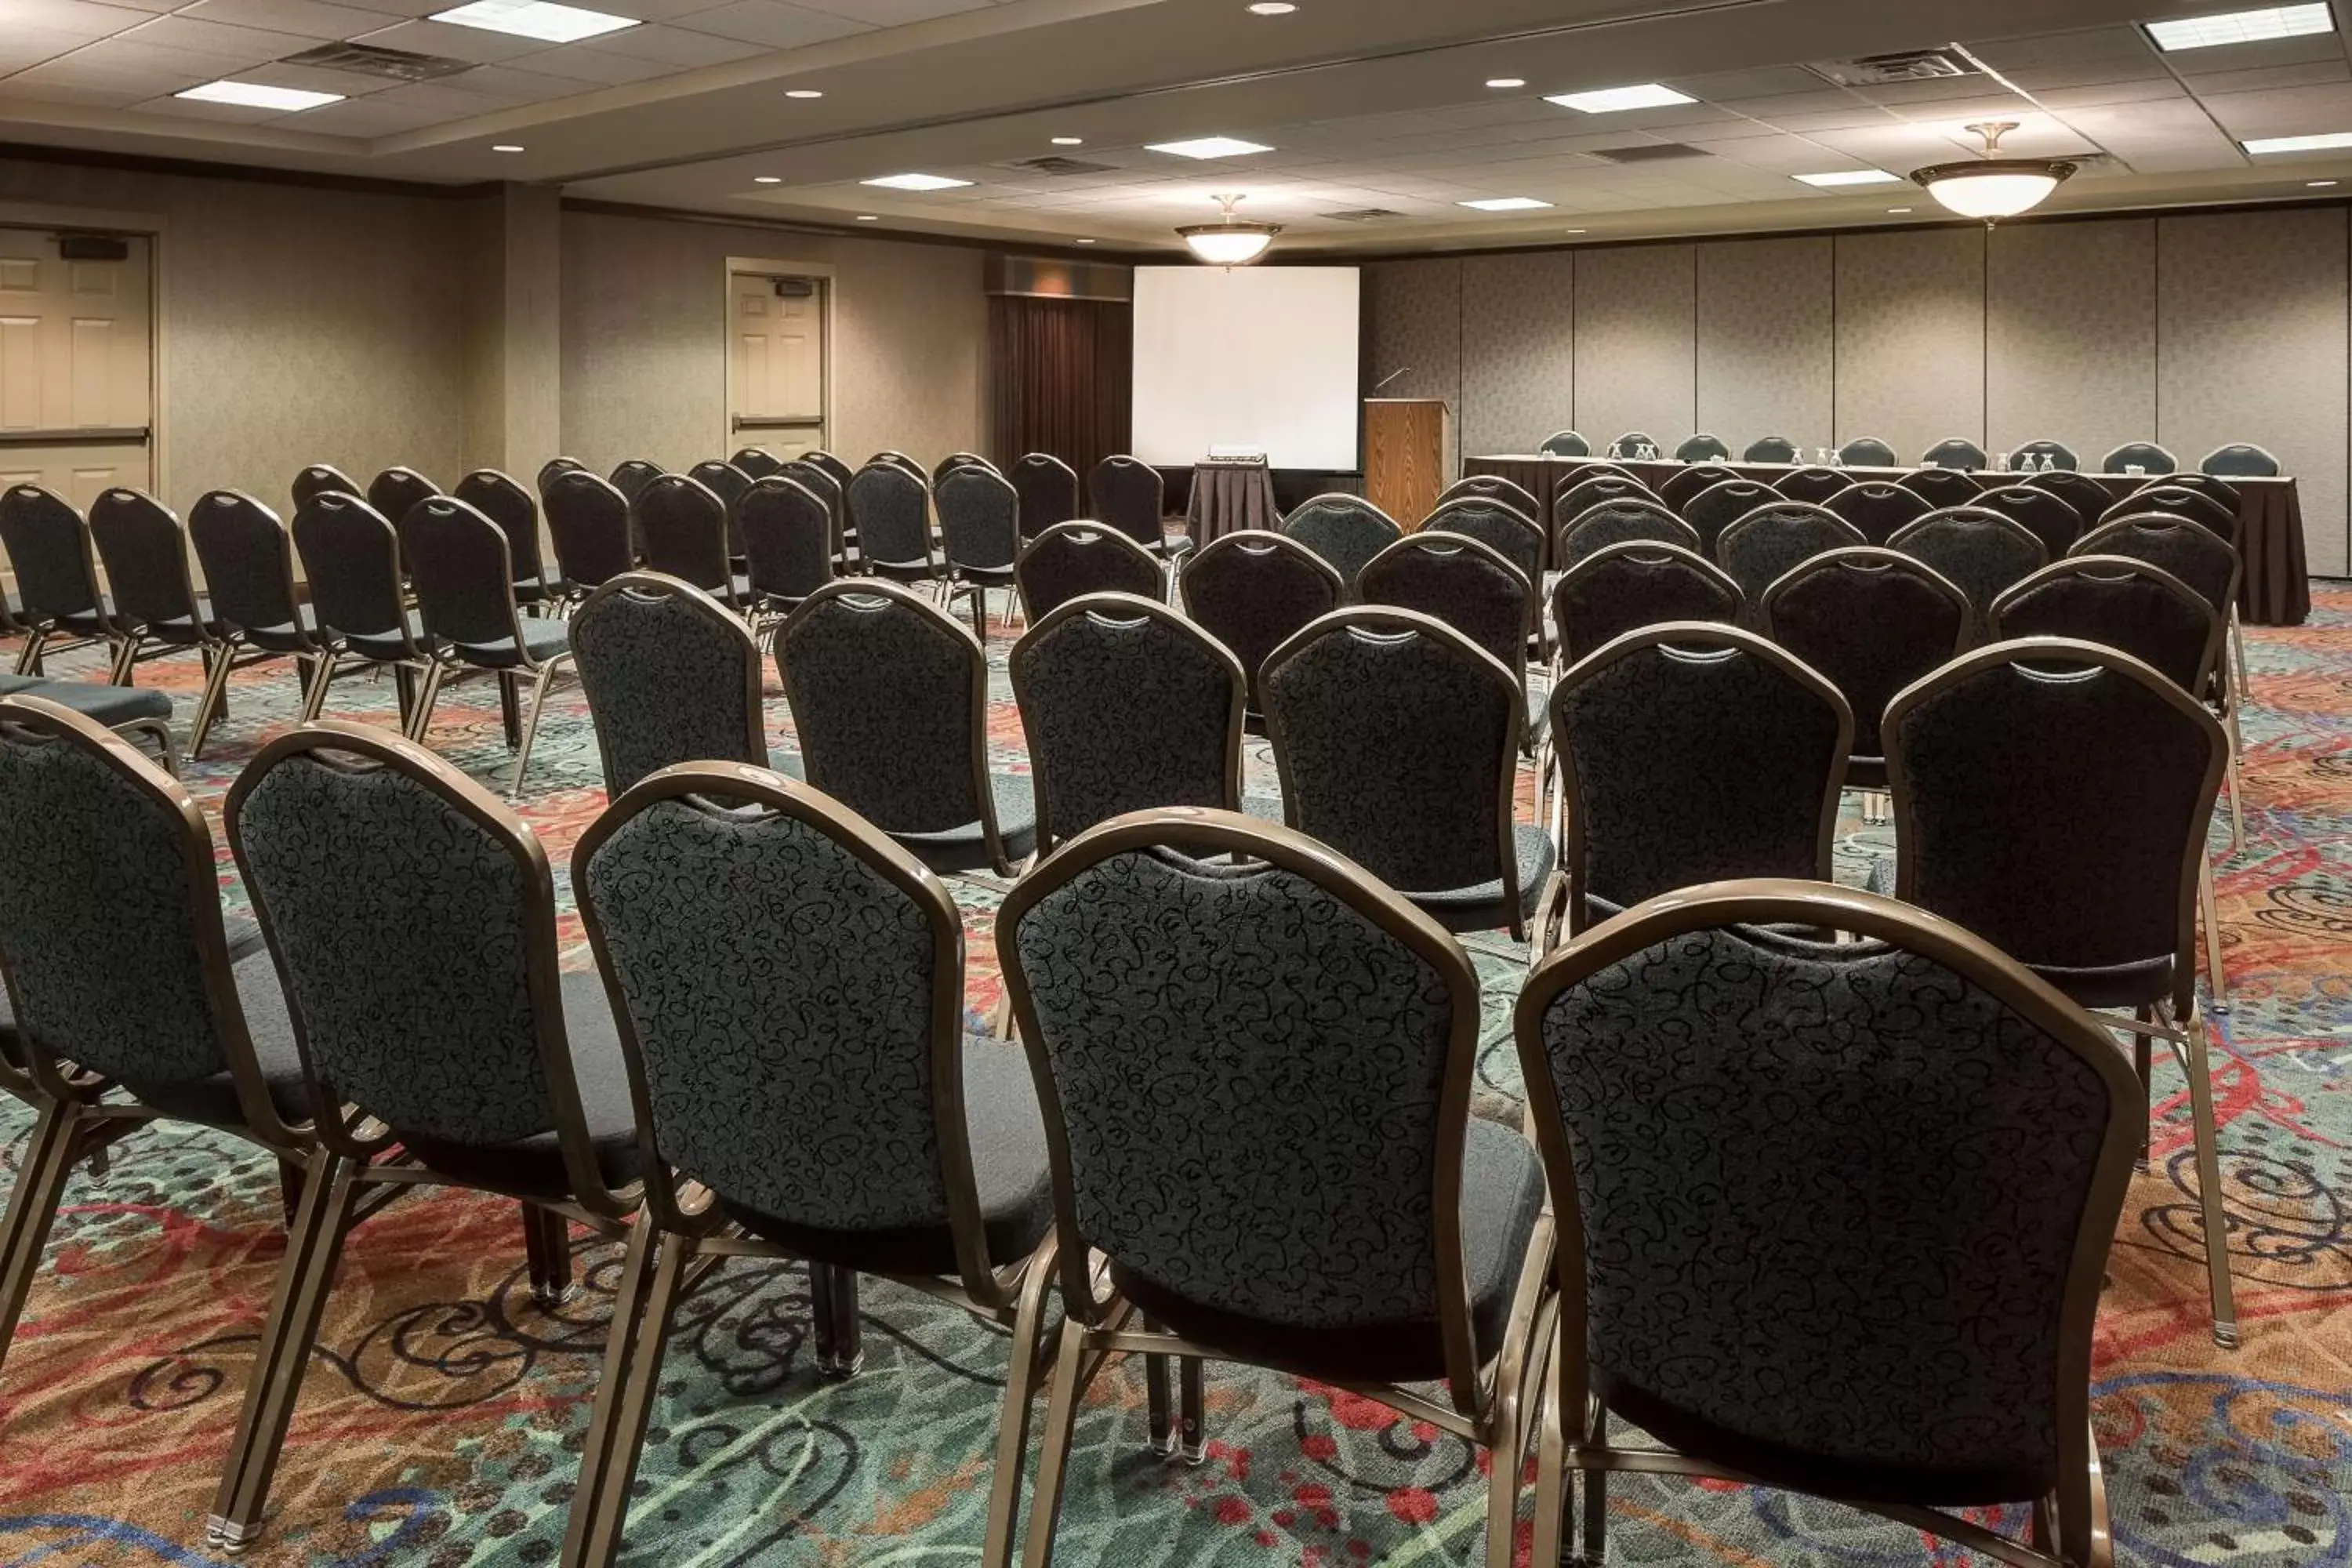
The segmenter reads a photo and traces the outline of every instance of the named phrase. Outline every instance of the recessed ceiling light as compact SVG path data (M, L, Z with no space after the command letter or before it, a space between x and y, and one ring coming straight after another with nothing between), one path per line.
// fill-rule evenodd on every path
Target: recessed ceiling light
M1084 246L1090 246L1096 244L1097 240L1093 238L1080 238L1076 241L1076 244Z
M1484 83L1486 88L1494 89L1509 89L1524 88L1527 84L1524 79L1509 77L1501 77L1488 79Z
M1272 147L1225 136L1213 136L1174 142L1149 144L1147 150L1200 160L1210 160L1258 153L1274 151Z
M428 19L557 43L572 42L638 26L637 19L554 3L551 0L473 0L468 4L432 15Z
M499 153L520 153L527 151L523 145L512 143L500 143L491 145L490 151Z
M2352 147L2352 132L2252 139L2240 143L2248 154L2278 153L2339 149Z
M1075 146L1083 145L1084 138L1074 136L1055 136L1050 139L1052 144L1059 146Z
M2324 179L2306 182L2307 188L2326 188L2335 186L2339 183L2334 179Z
M1900 176L1875 168L1796 174L1791 177L1798 181L1816 187L1828 188L1890 183L1900 183Z
M958 178L919 173L907 173L861 181L864 185L908 191L926 192L970 186L973 182Z
M774 184L782 183L780 176L753 176L753 183L762 184Z
M2159 49L2168 52L2326 33L2334 26L2328 4L2310 3L2144 23L2148 35Z
M1609 89L1548 96L1546 101L1590 114L1691 103L1694 98L1661 84L1646 83Z
M1297 6L1287 0L1256 0L1246 8L1254 14L1264 16L1272 16L1288 15L1297 11Z
M1507 196L1462 201L1456 204L1465 207L1487 212L1530 210L1548 208L1554 205L1536 198L1522 196Z
M787 99L808 100L823 99L825 95L821 89L787 89L783 94Z
M856 221L863 223L868 223L879 221L876 215L857 215Z
M1886 210L1891 215L1907 215L1913 212L1914 208L1907 206L1895 206Z
M222 79L173 93L175 98L294 112L341 100L345 95Z
M1568 228L1564 232L1570 235L1580 235L1590 232L1585 227Z

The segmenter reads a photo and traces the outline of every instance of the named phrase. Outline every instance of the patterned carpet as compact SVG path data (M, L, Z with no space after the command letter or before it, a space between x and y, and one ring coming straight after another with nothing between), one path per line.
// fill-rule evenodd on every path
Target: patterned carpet
M2352 1557L2352 587L2325 587L2307 627L2250 631L2256 703L2247 720L2248 846L2219 886L2236 1009L2216 1022L2217 1094L2243 1349L2222 1353L2209 1340L2186 1105L2178 1074L2160 1065L2153 1171L2134 1183L2099 1326L2094 1398L2120 1559L2128 1564L2339 1563ZM512 1207L470 1195L407 1197L357 1230L346 1252L275 1492L270 1535L240 1561L258 1564L535 1564L560 1545L617 1251L578 1241L587 1287L558 1315L530 1306ZM225 1136L156 1130L124 1142L102 1180L78 1176L0 1385L0 1566L215 1563L196 1545L281 1249L274 1166ZM961 1562L977 1554L1005 1351L1003 1335L909 1291L866 1287L866 1368L848 1384L820 1384L811 1369L805 1275L796 1268L735 1264L715 1276L680 1314L632 1509L628 1561L667 1567ZM1238 1368L1210 1369L1210 1462L1195 1469L1146 1454L1141 1369L1114 1364L1082 1414L1059 1542L1065 1563L1152 1565L1464 1562L1478 1550L1485 1500L1479 1462L1462 1443L1340 1392ZM1749 1489L1622 1479L1612 1486L1612 1554L1619 1563L1956 1563L1964 1553L1843 1508ZM557 688L520 810L546 843L566 894L569 847L604 802L586 712L570 681ZM189 774L206 807L294 706L293 675L283 662L241 674L210 752ZM1479 1110L1513 1122L1520 1089L1507 1023L1523 959L1507 942L1473 942L1489 995ZM448 695L429 740L439 752L503 788L508 763L490 688L472 680ZM982 1016L996 998L990 887L956 885L971 922L968 1005ZM392 710L388 683L339 681L330 714L383 721ZM141 682L173 688L185 725L195 674L184 658L142 667ZM995 639L995 743L1017 760L1019 735ZM1887 832L1850 824L1840 874L1856 879ZM0 1100L0 1164L20 1152L28 1116ZM566 963L589 963L575 920L565 923ZM771 674L771 721L782 750L790 729ZM91 668L87 652L57 661L57 674ZM223 846L225 896L244 903ZM1271 763L1259 750L1251 777L1270 789Z

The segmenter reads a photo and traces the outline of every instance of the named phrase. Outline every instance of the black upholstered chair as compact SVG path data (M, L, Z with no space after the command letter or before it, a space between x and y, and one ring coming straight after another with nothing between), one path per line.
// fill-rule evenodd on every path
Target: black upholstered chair
M1540 444L1538 449L1542 455L1580 458L1591 456L1591 447L1587 438L1574 429L1562 429L1546 437Z
M512 591L516 604L536 607L551 606L571 595L573 584L563 581L549 582L542 564L538 506L525 488L502 471L485 468L463 477L450 493L495 523L506 540L514 577Z
M2064 498L2038 486L2018 483L1985 489L1967 504L2000 512L2022 525L2042 542L2046 558L2053 561L2065 553L2084 530L2085 521Z
M1527 647L1540 616L1535 583L1497 552L1468 538L1424 530L1402 536L1368 562L1357 576L1357 602L1417 611L1451 626L1514 673L1524 687Z
M2143 491L2155 488L2178 488L2193 491L2207 497L2235 516L2242 506L2244 498L2242 487L2223 478L2200 472L2174 472L2140 488Z
M1550 559L1555 570L1570 570L1597 551L1633 540L1672 544L1695 551L1700 548L1700 533L1660 501L1627 495L1599 501L1573 514L1563 514Z
M1761 626L1763 595L1776 580L1806 560L1827 552L1865 543L1864 536L1853 525L1819 505L1780 500L1748 512L1724 530L1716 542L1716 560L1740 586L1748 605L1743 626Z
M341 667L331 665L318 674L303 715L306 721L319 717L332 676L357 668L389 666L394 673L403 734L415 727L420 687L436 649L417 612L407 607L401 551L396 528L364 500L336 490L318 494L298 510L290 528L315 619L322 636L335 640L350 662Z
M635 568L629 500L616 486L582 467L552 474L541 486L541 504L554 552L558 575L574 595L581 595Z
M1033 538L1048 527L1076 519L1080 513L1080 486L1076 471L1059 458L1045 452L1031 452L1016 459L1004 472L1016 492L1019 500L1018 520L1024 541Z
M2078 1005L2101 1009L2100 1023L2133 1033L2141 1082L2147 1082L2150 1037L2168 1040L2187 1078L2215 1341L2226 1347L2237 1342L2204 1024L2195 990L2199 890L2207 889L2208 944L2217 944L2206 868L2206 833L2230 748L2221 726L2192 696L2131 656L2083 640L2039 638L1995 643L1971 652L1897 696L1884 720L1897 837L1895 896L1959 924L2017 960Z
M176 777L181 770L180 754L172 734L173 702L169 696L160 690L105 683L53 679L45 677L0 673L0 696L23 695L41 698L126 738L142 739L152 743L163 771ZM0 1055L6 1050L5 1006L0 1008Z
M749 577L733 570L729 545L730 521L726 502L690 475L662 474L646 482L629 504L632 521L646 569L678 578L715 595L735 608L748 607L750 594Z
M1183 563L1179 581L1185 614L1240 661L1249 679L1248 710L1262 715L1265 710L1260 672L1268 655L1307 625L1347 603L1348 584L1326 560L1301 543L1268 531L1234 531L1213 541Z
M2061 441L2044 438L2028 441L2016 447L2011 454L2011 469L2019 472L2040 471L2046 461L2050 471L2073 471L2080 469L2080 459L2076 450Z
M1790 438L1780 436L1767 436L1751 441L1742 453L1742 461L1748 463L1793 463L1799 460L1799 448Z
M734 452L728 460L729 464L753 481L781 471L785 463L765 448L756 446L746 446Z
M1266 658L1258 684L1282 789L1286 824L1347 856L1454 931L1507 928L1518 938L1555 866L1554 845L1542 828L1516 823L1514 793L1526 720L1524 688L1513 670L1456 630L1426 614L1381 606L1358 606L1333 612L1301 629Z
M584 465L571 457L559 456L549 459L541 466L534 477L534 484L543 500L548 486L555 479L565 472L586 471Z
M1774 583L1765 593L1761 627L1775 643L1838 689L1853 718L1853 734L1843 780L1845 787L1875 792L1888 787L1879 723L1892 697L1956 657L1968 643L1974 615L1964 592L1918 560L1891 549L1864 546L1832 551L1805 562Z
M1624 633L1664 622L1685 621L1735 623L1746 601L1738 584L1710 562L1682 547L1645 542L1633 542L1603 548L1562 574L1552 587L1550 604L1562 666L1574 663Z
M2126 474L2136 470L2152 477L2170 474L2179 468L2178 461L2169 450L2151 441L2134 441L2122 444L2112 449L2101 459L2101 471L2109 474Z
M290 486L290 498L297 510L319 494L331 491L364 499L366 489L332 465L312 464L299 470Z
M753 481L735 508L745 548L751 602L756 611L766 614L787 612L840 574L844 552L832 509L791 469L781 468L778 472ZM801 468L798 476L821 475L823 470Z
M845 460L822 448L804 453L798 460L817 465L827 472L845 493L856 472Z
M609 477L614 487L634 504L639 493L654 479L662 477L665 471L658 464L641 458L625 459L615 467Z
M687 475L702 485L719 500L727 511L727 550L730 560L740 561L744 553L735 509L752 481L751 476L730 463L716 459L707 459L690 466Z
M2207 528L2234 546L2238 543L2239 518L2235 506L2192 487L2167 480L2141 488L2106 508L2095 521L2102 524L2114 519L2153 513L2164 513L2182 517Z
M877 463L887 464L899 468L914 478L924 480L928 484L929 475L923 465L907 454L894 449L883 449L873 454L867 460L868 467Z
M1566 819L1558 895L1539 914L1538 944L1563 913L1570 936L1644 900L1702 883L1746 876L1830 879L1841 783L1852 748L1853 717L1830 681L1761 637L1717 624L1655 624L1620 637L1567 669L1552 688L1549 708Z
M714 597L679 579L641 571L616 576L590 595L569 622L572 649L593 726L608 797L616 799L640 780L672 764L693 762L738 762L762 768L770 765L762 702L762 668L757 643L741 620Z
M1117 454L1102 458L1087 478L1087 504L1095 520L1112 528L1166 563L1190 549L1192 542L1181 536L1171 538L1164 530L1165 501L1163 479L1158 469L1129 455Z
M1090 593L1117 592L1165 600L1169 579L1159 560L1124 534L1088 520L1076 520L1045 529L1024 545L1013 574L1025 621L1033 626L1070 599Z
M1475 540L1503 556L1533 583L1541 581L1546 543L1541 526L1534 521L1532 512L1522 510L1504 499L1465 494L1440 503L1423 521L1418 531L1448 533Z
M962 469L975 468L993 473L998 471L994 464L985 458L969 451L958 451L950 454L934 466L929 476L935 493L941 481L950 475Z
M1553 513L1556 524L1579 515L1587 509L1610 500L1631 499L1662 502L1660 498L1644 481L1621 470L1596 472L1589 467L1580 468L1562 479L1556 490Z
M1009 672L1029 754L1035 795L1037 848L1043 854L1110 817L1150 807L1187 806L1242 810L1243 726L1249 679L1239 660L1213 638L1160 601L1115 593L1088 595L1066 601L1024 633L1010 650Z
M236 1435L210 1515L208 1545L242 1550L260 1536L269 1488L344 1240L355 1219L411 1186L437 1183L520 1200L533 1293L543 1307L559 1304L571 1289L570 1226L577 1222L614 1238L638 1207L639 1143L613 1013L594 974L560 972L556 907L547 855L527 827L482 787L411 742L356 724L303 726L266 745L227 793L226 832L284 985L316 1136Z
M1629 430L1621 434L1611 442L1605 454L1608 458L1621 461L1642 460L1655 460L1664 455L1664 447L1656 437L1642 430Z
M1433 921L1322 843L1229 813L1189 810L1137 814L1100 826L1048 859L1007 896L996 937L1054 1152L1063 1321L1032 1509L1028 1562L1048 1562L1076 1418L1100 1352L1200 1352L1341 1385L1486 1452L1488 1568L1512 1563L1526 1404L1536 1397L1525 1348L1544 1311L1552 1240L1533 1148L1515 1131L1467 1114L1480 1030L1479 983L1466 953ZM1404 1388L1443 1379L1434 1397ZM1200 1089L1218 1085L1212 1111Z
M944 463L934 494L950 582L950 605L958 597L970 599L975 635L985 643L987 595L991 589L1003 589L1009 605L1017 595L1015 571L1022 546L1018 491L994 467L978 459L950 468Z
M34 483L16 483L0 490L0 544L16 574L19 616L27 629L15 667L17 674L41 673L46 653L104 641L109 647L110 680L121 663L125 639L99 581L89 527L79 511L58 494Z
M1030 779L988 768L986 658L977 638L929 599L897 584L844 578L823 587L790 615L776 635L773 648L808 781L874 823L938 871L971 870L985 866L1006 877L1034 848L1035 823Z
M2222 654L2224 623L2196 591L2155 564L2121 556L2072 556L2055 561L2004 591L1990 608L1989 638L1997 641L2033 637L2067 637L2119 649L2162 673L2193 696L2211 691Z
M1838 461L1845 467L1867 467L1892 468L1897 466L1898 458L1890 444L1877 437L1863 437L1846 441L1838 449Z
M1439 507L1457 499L1474 498L1502 502L1532 520L1538 515L1540 505L1537 496L1512 479L1498 475L1467 475L1454 481L1441 491L1438 500Z
M1972 472L1985 470L1990 467L1989 455L1981 445L1964 437L1954 437L1942 439L1924 452L1919 460L1921 466L1948 468Z
M1676 461L1684 463L1701 463L1728 459L1730 448L1721 438L1711 434L1698 433L1688 437L1675 447L1673 456Z
M1355 575L1374 555L1402 536L1402 529L1380 509L1362 497L1331 491L1305 500L1284 518L1279 531L1321 556L1349 584L1352 595Z
M877 458L857 472L847 488L846 498L852 522L857 532L862 573L893 582L935 584L942 577L943 569L929 522L930 495L927 479L919 472Z
M1657 488L1657 497L1679 515L1689 500L1713 485L1741 478L1737 470L1720 462L1698 462L1670 475Z
M1815 465L1798 468L1780 478L1772 488L1786 499L1811 503L1822 503L1851 486L1852 481L1846 474L1836 468Z
M1538 1457L1532 1562L1563 1562L1567 1470L1582 1478L1580 1562L1604 1562L1612 1470L1727 1479L1827 1496L2022 1566L2095 1568L2111 1558L2090 1399L2092 1347L2103 1275L2128 1183L2138 1088L2094 1023L1986 941L1947 921L1867 893L1773 880L1714 884L1642 906L1556 954L1532 975L1517 1005L1515 1036L1558 1225L1559 1311ZM1954 1510L2031 1505L2031 1547ZM1775 934L1791 929L1845 931L1858 940L1831 944ZM1624 1447L1612 1429L1631 1426L1654 1440Z
M2048 556L2042 540L2018 521L1999 511L1974 506L1955 506L1930 512L1895 534L1888 547L1925 563L1964 593L1971 607L1970 641L1981 639L1990 605L2002 591L2046 564Z
M396 465L380 471L368 484L365 494L367 502L378 514L395 524L419 501L442 493L438 486L413 468Z
M1759 508L1785 500L1772 487L1747 479L1731 479L1711 486L1688 500L1679 509L1681 517L1697 532L1701 541L1700 553L1714 560L1719 537L1733 521Z
M2227 478L2266 478L2278 476L2282 469L2277 458L2262 447L2242 443L2231 443L2217 447L2200 461L2199 471L2204 474Z
M826 467L805 456L782 464L777 474L796 483L824 502L831 521L835 553L842 558L842 570L851 570L848 552L855 542L854 530L850 528L845 489Z
M186 531L177 516L142 490L115 486L100 493L89 506L89 529L106 574L120 639L112 677L115 684L130 684L139 660L189 650L196 651L206 675L226 647L224 629L214 620L209 600L194 589Z
M1849 484L1819 504L1854 526L1870 544L1883 545L1899 530L1934 509L1933 504L1915 491L1891 481L1868 480Z
M188 535L206 581L212 616L223 637L225 656L214 660L189 731L188 755L198 756L212 727L226 711L226 687L231 670L279 656L295 659L301 721L315 718L341 648L333 636L320 629L314 605L301 601L295 588L293 541L287 525L258 500L236 490L214 490L198 499L186 521Z
M1971 473L1954 468L1930 467L1915 469L1895 481L1920 495L1938 510L1971 504L1983 487Z
M2034 472L2025 477L2022 482L2047 490L2068 502L2084 520L2086 529L2112 505L2113 498L2107 488L2088 474L2063 468Z

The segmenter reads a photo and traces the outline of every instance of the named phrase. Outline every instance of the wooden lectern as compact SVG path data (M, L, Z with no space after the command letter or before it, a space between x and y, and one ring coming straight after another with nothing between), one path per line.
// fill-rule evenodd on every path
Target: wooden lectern
M1446 482L1444 476L1448 412L1445 402L1433 399L1368 399L1365 404L1366 497L1408 531L1415 530L1433 509Z

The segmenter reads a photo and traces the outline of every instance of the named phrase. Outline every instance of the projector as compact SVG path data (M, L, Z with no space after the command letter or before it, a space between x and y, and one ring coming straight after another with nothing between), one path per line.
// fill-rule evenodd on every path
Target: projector
M1266 450L1263 445L1213 445L1208 447L1208 460L1214 462L1264 462L1266 458Z

